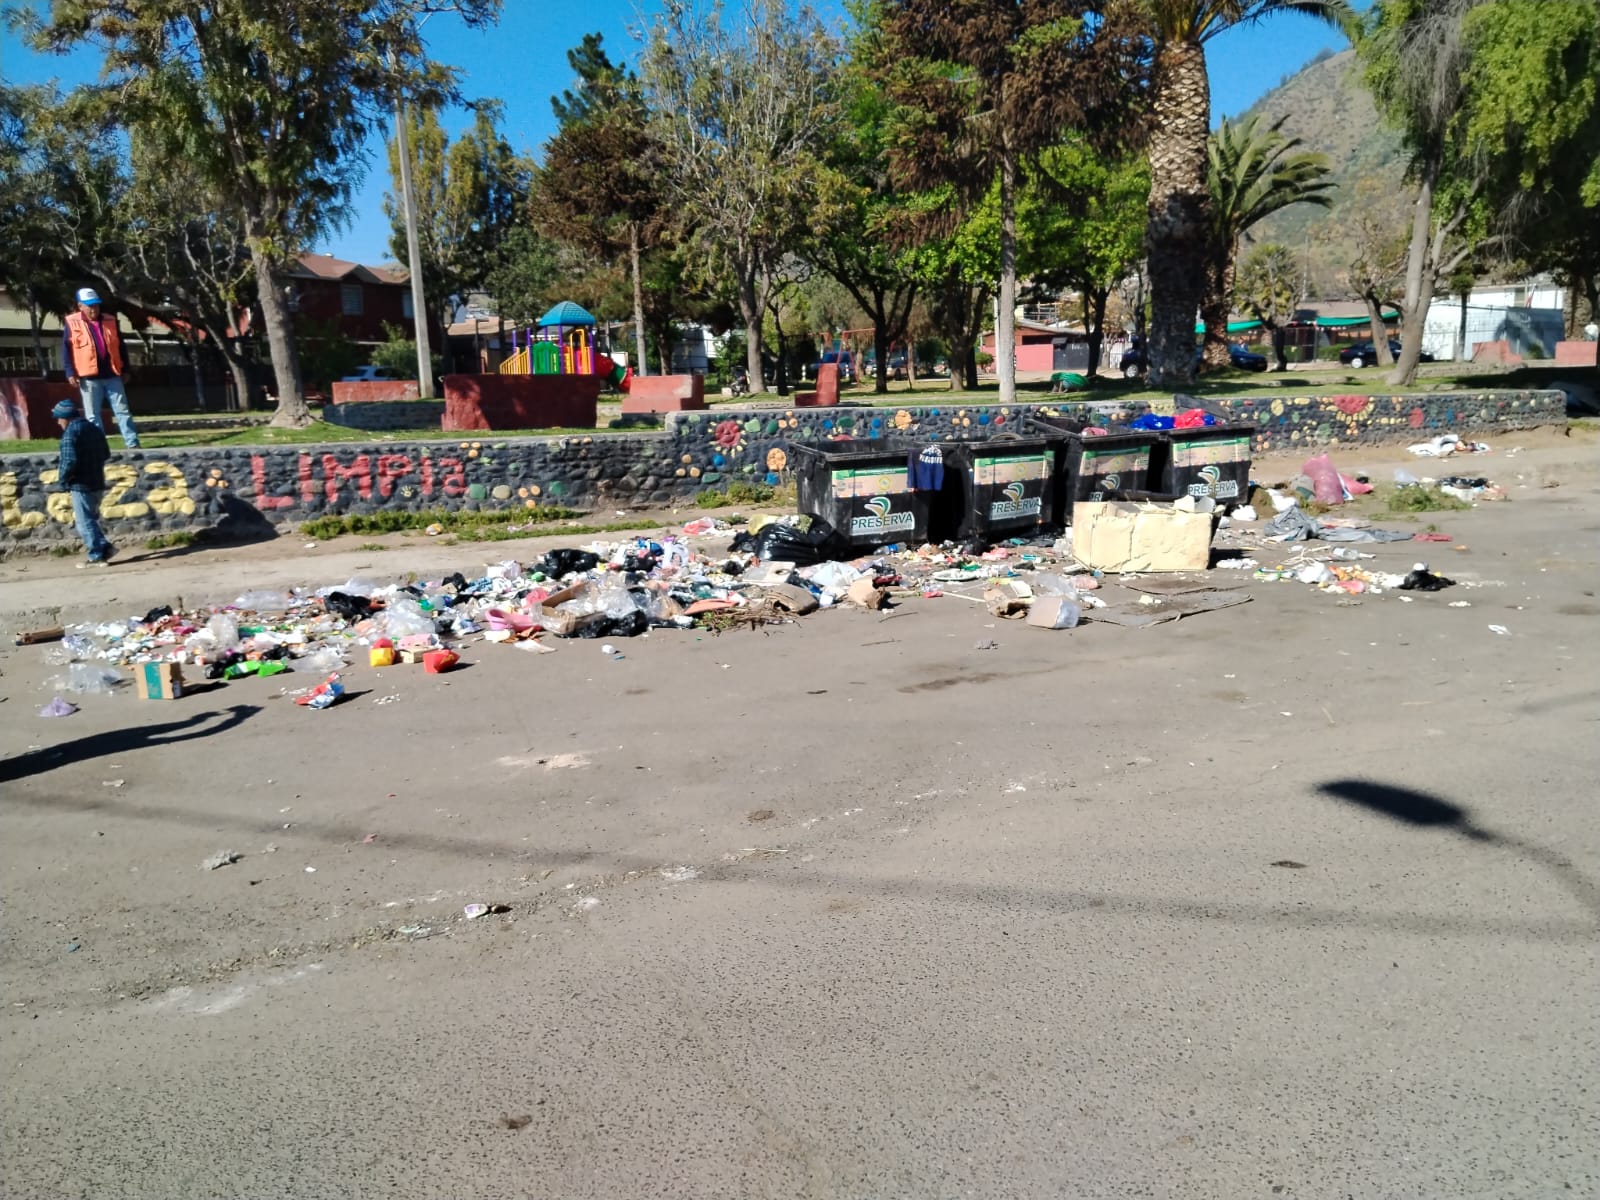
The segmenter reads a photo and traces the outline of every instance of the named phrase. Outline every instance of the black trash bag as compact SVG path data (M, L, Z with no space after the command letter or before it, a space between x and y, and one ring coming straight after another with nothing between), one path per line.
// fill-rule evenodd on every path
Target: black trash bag
M625 555L622 567L622 571L644 575L655 569L658 564L657 557L646 552L636 553L630 552Z
M468 582L462 573L457 572L443 579L440 587L453 589L458 594L468 591Z
M588 623L583 626L573 635L578 638L589 639L608 637L632 637L647 632L650 626L648 618L643 612L636 609L626 615L619 617L606 616L601 620Z
M599 558L595 554L569 548L552 550L543 557L537 565L540 572L552 578L560 578L572 573L584 573L592 570L599 564Z
M735 535L730 545L730 552L734 554L747 555L756 553L756 543L755 536L746 530L742 530Z
M324 604L326 609L349 621L358 621L369 617L373 611L373 605L368 597L353 595L335 591L324 597Z
M762 561L794 562L798 567L855 557L855 552L844 538L840 537L831 525L821 518L812 516L809 528L803 531L794 526L778 522L763 527L753 538L753 553Z
M1453 581L1445 577L1435 575L1424 569L1413 569L1406 576L1399 586L1401 590L1421 590L1429 592L1436 592L1455 585Z
M141 623L147 625L153 624L162 619L173 615L172 607L166 605L153 608L145 614Z

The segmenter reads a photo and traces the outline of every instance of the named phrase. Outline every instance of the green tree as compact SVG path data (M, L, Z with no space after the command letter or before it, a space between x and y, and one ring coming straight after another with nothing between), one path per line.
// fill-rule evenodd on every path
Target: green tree
M532 323L560 298L557 293L566 272L558 246L526 225L517 225L509 232L486 279L487 289L495 302L495 310L502 321L518 325Z
M803 253L847 290L873 327L876 393L888 391L888 361L892 345L905 341L919 281L906 265L902 245L907 203L889 168L889 143L892 132L892 104L881 83L883 48L879 10L863 3L855 5L856 28L848 47L849 55L840 77L842 119L824 152L818 192Z
M1194 323L1206 285L1206 254L1212 236L1206 166L1211 104L1204 45L1229 29L1287 12L1297 12L1348 28L1354 17L1346 0L1141 0L1155 51L1149 155L1151 170L1146 247L1152 299L1148 348L1151 381L1163 387L1189 383L1194 377Z
M807 6L791 12L783 0L749 0L736 22L725 21L721 8L697 9L686 3L672 3L651 28L641 75L654 133L668 167L669 195L685 240L699 252L707 275L724 272L731 276L747 338L747 368L753 391L763 391L763 320L779 266L814 199L814 158L830 137L835 111L832 90L837 44Z
M104 52L103 79L83 95L176 160L182 160L224 205L238 214L258 281L260 307L278 387L277 424L308 425L283 266L308 235L336 216L361 171L367 133L386 124L398 98L429 104L455 95L454 74L426 58L418 29L421 14L440 7L417 0L276 0L270 5L242 6L223 0L146 0L136 6L107 5L95 0L56 0L33 39L41 49L66 52L88 42ZM447 6L474 27L497 16L499 0L457 0Z
M631 85L631 75L625 68L613 63L603 45L603 33L595 32L584 35L579 46L565 52L569 65L578 78L576 90L564 90L562 95L551 99L552 111L561 127L586 121L597 109L611 106L619 91Z
M890 0L884 19L884 70L898 106L891 161L899 181L910 187L952 186L970 205L999 185L997 363L1001 403L1015 402L1015 314L1018 271L1017 201L1026 165L1073 131L1101 150L1117 147L1134 129L1143 72L1127 5L1107 6L1082 0L979 0L955 6L944 0Z
M99 128L75 109L67 115L66 102L54 85L0 86L0 273L0 281L28 312L36 365L43 375L49 362L39 333L44 313L70 311L75 277L110 287L116 250L118 213L128 182L115 152L107 146Z
M473 124L452 144L433 110L412 108L406 115L424 294L447 328L459 304L470 292L484 288L495 263L496 253L515 224L528 195L531 165L517 155L498 129L501 107L497 101L475 103ZM408 241L400 197L398 140L390 139L387 158L395 190L385 197L384 209L391 221L390 251L399 261L408 258Z
M1383 116L1399 130L1410 154L1409 177L1416 184L1402 302L1402 351L1387 381L1402 386L1414 378L1428 308L1438 285L1492 237L1503 242L1547 205L1595 207L1600 200L1600 125L1596 81L1600 76L1600 7L1591 0L1375 0L1358 45L1367 80Z
M659 147L651 132L641 90L634 77L610 65L596 35L588 35L579 49L568 53L576 70L594 75L584 77L578 93L566 92L566 101L552 101L563 124L544 147L544 162L534 177L533 222L542 233L608 259L626 255L631 290L637 372L648 375L643 256L659 239L666 224L664 194L667 186Z
M1226 368L1230 363L1226 327L1234 290L1235 263L1241 241L1248 239L1250 230L1272 214L1299 202L1331 208L1334 185L1325 155L1300 151L1301 140L1281 134L1282 119L1265 128L1254 114L1241 122L1223 121L1208 143L1208 185L1211 231L1206 262L1206 286L1200 308L1205 327L1203 356L1207 367Z
M1057 291L1070 290L1078 295L1089 344L1089 375L1098 374L1109 302L1117 287L1133 272L1142 255L1144 210L1149 188L1148 168L1142 157L1107 158L1076 142L1042 153L1034 174L1037 212L1024 216L1025 243L1020 257L1030 277Z
M1244 261L1238 273L1234 295L1241 310L1251 314L1268 330L1277 371L1286 371L1288 366L1285 348L1285 327L1294 317L1296 311L1304 301L1304 271L1291 249L1282 245L1268 243L1257 247Z

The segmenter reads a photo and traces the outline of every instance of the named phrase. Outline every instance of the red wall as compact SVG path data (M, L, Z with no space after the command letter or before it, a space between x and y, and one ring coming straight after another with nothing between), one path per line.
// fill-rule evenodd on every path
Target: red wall
M336 381L331 384L332 401L336 404L416 401L420 395L419 385L415 380L399 381L382 380L378 381Z
M705 409L703 375L634 376L623 399L622 412L626 414L697 410Z
M51 414L51 408L61 399L79 399L78 389L73 385L34 378L0 378L0 440L29 440L57 437L61 429Z
M456 431L555 428L594 428L597 420L597 401L604 381L596 375L487 375L448 375L443 378L445 406L442 429Z

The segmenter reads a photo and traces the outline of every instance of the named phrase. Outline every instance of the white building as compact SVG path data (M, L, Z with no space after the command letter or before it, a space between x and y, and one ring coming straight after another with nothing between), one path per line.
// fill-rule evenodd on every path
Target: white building
M1517 282L1475 285L1466 301L1464 333L1462 297L1437 295L1430 305L1424 328L1423 347L1439 361L1470 360L1478 344L1506 340L1514 352L1526 358L1553 358L1556 343L1564 337L1566 291L1545 278Z

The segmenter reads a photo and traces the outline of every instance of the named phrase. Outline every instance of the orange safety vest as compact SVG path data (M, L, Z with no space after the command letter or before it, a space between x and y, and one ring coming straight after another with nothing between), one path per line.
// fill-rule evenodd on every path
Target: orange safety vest
M98 374L99 368L96 347L88 319L79 311L66 316L65 323L70 335L70 341L75 373L78 378L88 378ZM114 374L120 377L124 372L118 328L115 320L102 315L97 322L103 338L108 362Z

